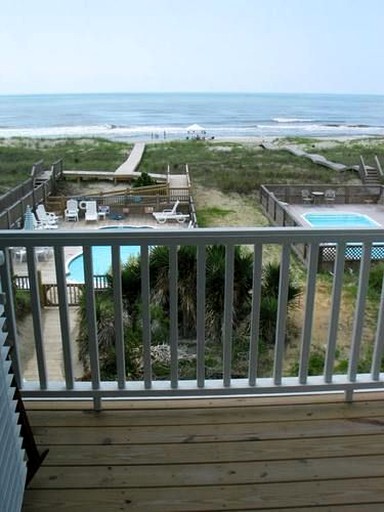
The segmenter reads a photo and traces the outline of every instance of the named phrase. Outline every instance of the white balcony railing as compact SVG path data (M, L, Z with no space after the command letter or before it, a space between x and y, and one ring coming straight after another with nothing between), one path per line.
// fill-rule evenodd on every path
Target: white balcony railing
M383 388L381 368L384 339L384 292L379 306L375 333L372 338L370 372L358 373L360 351L364 338L364 324L372 245L384 242L384 231L380 229L336 229L274 228L240 229L223 229L105 231L95 230L81 231L33 232L20 230L0 232L0 249L5 255L5 264L0 268L1 284L6 300L7 329L13 350L14 369L24 397L57 398L91 398L97 403L104 397L146 397L292 393L331 391L344 391L350 400L354 390ZM124 317L119 246L140 246L141 254L142 378L135 380L128 379L124 342ZM117 377L115 381L102 381L101 375L92 256L92 245L110 245L112 249L112 273L115 343ZM151 352L152 340L151 295L149 256L151 247L158 245L169 247L169 298L167 342L170 348L170 370L166 380L153 379ZM82 246L84 253L85 290L90 368L88 380L78 381L74 375L73 364L74 354L67 297L64 247ZM195 246L197 251L196 282L195 370L193 378L180 379L178 350L180 342L178 283L178 248L184 245ZM222 354L220 375L208 379L206 353L210 342L206 336L206 248L213 245L225 245L225 290L222 314L222 335L220 343ZM53 248L54 273L59 299L59 328L55 335L62 345L63 380L49 378L47 342L43 324L40 291L34 247L49 246ZM37 357L38 380L26 380L19 355L18 322L15 315L10 246L26 247L26 265L30 286L33 326L31 334ZM280 276L272 362L269 375L259 375L260 304L263 255L272 243L280 259ZM309 375L309 358L313 347L316 294L318 279L317 263L320 244L337 244L337 251L331 286L328 329L326 337L324 369L320 375ZM247 245L253 254L250 324L245 338L244 375L234 375L233 362L238 340L233 338L234 264L236 245ZM303 310L299 349L296 362L298 370L295 376L285 374L289 276L293 265L300 266L292 251L292 244L305 244L309 255L307 268L299 271L305 274L305 284L300 306ZM348 364L343 373L334 373L345 268L345 251L347 243L362 244L357 293L354 303L353 324L348 352Z

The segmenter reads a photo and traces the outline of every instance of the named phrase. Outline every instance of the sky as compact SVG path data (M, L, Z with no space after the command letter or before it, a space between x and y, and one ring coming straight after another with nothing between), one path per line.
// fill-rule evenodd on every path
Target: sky
M97 92L268 92L384 94L384 0L0 0L0 94L90 93Z

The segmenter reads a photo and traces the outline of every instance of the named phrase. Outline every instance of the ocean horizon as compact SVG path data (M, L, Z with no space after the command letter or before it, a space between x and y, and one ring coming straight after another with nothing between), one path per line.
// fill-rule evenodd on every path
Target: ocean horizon
M361 94L263 93L230 93L226 92L208 93L96 93L0 95L0 138L21 137L45 138L80 137L99 137L123 141L145 141L161 139L185 139L188 135L188 127L196 123L205 130L207 137L222 138L275 137L349 137L384 136L384 95Z

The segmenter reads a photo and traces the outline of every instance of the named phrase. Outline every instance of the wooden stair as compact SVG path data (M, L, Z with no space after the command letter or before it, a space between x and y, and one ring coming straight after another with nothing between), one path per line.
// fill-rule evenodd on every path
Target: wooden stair
M359 174L362 181L364 185L369 185L376 186L381 184L380 175L379 170L375 167L365 164L362 154L360 157Z
M365 167L366 172L364 180L363 179L364 184L369 185L380 185L380 175L378 170L374 167L366 166L366 169Z

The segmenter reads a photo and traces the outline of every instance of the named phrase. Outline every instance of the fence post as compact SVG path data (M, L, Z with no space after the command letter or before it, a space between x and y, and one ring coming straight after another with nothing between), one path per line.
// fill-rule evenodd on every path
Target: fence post
M47 304L46 296L45 292L45 288L42 281L42 274L41 270L39 270L37 271L37 275L38 287L39 291L40 305L41 307L45 307Z

